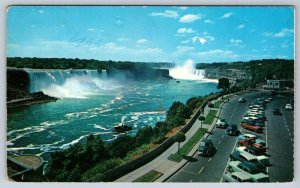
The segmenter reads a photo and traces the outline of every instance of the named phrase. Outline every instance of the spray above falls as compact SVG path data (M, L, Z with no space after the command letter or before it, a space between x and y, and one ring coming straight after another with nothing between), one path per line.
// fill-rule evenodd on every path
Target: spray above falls
M174 68L170 69L170 73L169 71L170 76L176 79L189 80L203 80L205 77L205 70L197 69L196 70L194 64L192 60L188 60L184 63L185 64L181 66L177 66Z
M26 71L29 75L30 79L30 85L29 89L30 93L41 91L45 94L53 97L64 98L86 98L90 95L97 95L114 90L121 86L115 81L108 79L106 70L48 70L44 70L26 69Z

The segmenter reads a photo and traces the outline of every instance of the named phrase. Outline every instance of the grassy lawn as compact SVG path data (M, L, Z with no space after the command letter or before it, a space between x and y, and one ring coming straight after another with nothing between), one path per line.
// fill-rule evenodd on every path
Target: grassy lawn
M217 112L217 110L210 110L210 111L206 117L206 118L203 122L203 124L212 124Z
M214 103L214 108L219 108L223 101L222 100L218 100L218 101Z
M152 170L150 171L137 179L132 182L152 182L156 180L158 178L163 175L162 173L154 170Z
M191 139L186 142L180 149L180 155L178 155L177 151L176 153L171 155L168 159L176 162L180 162L184 157L184 156L188 154L188 153L202 137L207 129L199 129L191 138Z

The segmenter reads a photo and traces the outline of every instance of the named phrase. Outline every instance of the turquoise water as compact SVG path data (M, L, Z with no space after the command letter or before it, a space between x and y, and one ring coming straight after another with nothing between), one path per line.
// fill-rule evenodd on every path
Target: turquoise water
M54 150L67 148L72 144L76 143L83 139L88 135L93 133L101 136L103 140L108 141L115 139L118 135L112 134L112 127L118 123L123 122L133 127L133 130L128 133L133 136L139 128L147 125L154 126L156 122L164 120L166 112L174 101L180 101L185 103L187 99L193 96L202 96L217 91L215 82L193 81L182 81L178 83L174 80L161 80L159 81L151 81L129 82L120 84L112 90L105 90L92 93L84 98L64 98L60 99L55 102L51 102L20 107L12 109L8 109L7 140L7 150L9 153L24 154L37 154L44 157Z

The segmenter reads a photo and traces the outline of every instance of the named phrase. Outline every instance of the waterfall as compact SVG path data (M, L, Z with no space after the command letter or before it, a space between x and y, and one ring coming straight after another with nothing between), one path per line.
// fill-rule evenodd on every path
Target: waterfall
M191 60L187 60L184 65L180 66L176 66L176 67L169 70L170 76L176 79L189 80L201 80L205 79L205 70L199 69L195 69L195 67L192 61Z
M96 93L102 90L108 90L113 89L116 84L108 80L107 74L106 70L53 70L31 69L24 69L29 75L30 80L29 91L31 93L42 91L50 96L59 97L69 97L69 96L73 97L80 96L80 97Z

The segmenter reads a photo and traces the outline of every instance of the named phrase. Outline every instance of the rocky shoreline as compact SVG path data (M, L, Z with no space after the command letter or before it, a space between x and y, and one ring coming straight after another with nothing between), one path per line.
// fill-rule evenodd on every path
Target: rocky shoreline
M8 101L7 102L7 107L10 108L11 108L24 105L30 105L40 103L48 102L52 101L56 101L58 98L47 96L49 95L46 95L42 92L36 92L31 94L27 97L19 99L15 99Z

